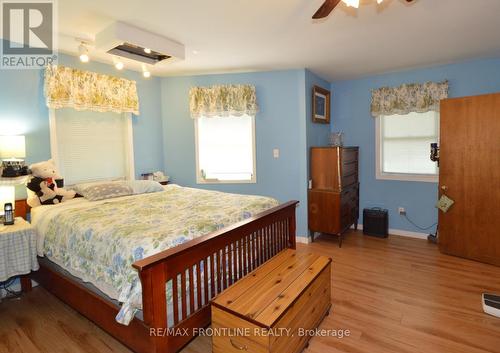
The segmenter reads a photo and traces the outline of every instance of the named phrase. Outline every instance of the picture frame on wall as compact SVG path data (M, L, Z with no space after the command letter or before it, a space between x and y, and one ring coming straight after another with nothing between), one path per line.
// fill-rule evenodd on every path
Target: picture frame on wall
M318 86L314 86L313 89L312 119L313 123L317 123L330 124L330 102L331 92L328 90Z

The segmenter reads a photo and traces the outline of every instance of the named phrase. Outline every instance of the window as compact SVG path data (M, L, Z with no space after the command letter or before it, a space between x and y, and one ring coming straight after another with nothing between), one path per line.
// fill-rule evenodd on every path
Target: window
M255 166L255 124L254 117L247 115L239 117L232 116L228 117L202 117L195 120L196 145L197 183L256 183Z
M376 119L377 131L377 165L376 175L378 179L437 182L438 170L437 163L430 161L430 144L434 142L438 142L439 134L439 113L431 111L426 113L412 113L405 115L401 115L381 116Z
M70 185L77 183L102 180L125 179L134 179L132 126L130 114L120 114L109 112L77 111L70 108L51 110L50 124L51 128L51 143L52 155L62 176L64 176L65 184Z

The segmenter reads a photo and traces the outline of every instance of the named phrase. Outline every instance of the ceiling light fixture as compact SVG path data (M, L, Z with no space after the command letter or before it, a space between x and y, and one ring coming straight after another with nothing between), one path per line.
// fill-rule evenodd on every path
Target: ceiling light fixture
M147 66L143 64L142 66L143 76L145 78L150 78L151 76L151 74Z
M341 0L349 7L359 8L359 5L360 1L358 0Z
M78 48L79 54L79 58L81 62L85 63L89 62L88 48L85 42L81 42Z
M359 8L360 2L360 0L341 0L349 7ZM381 4L384 0L377 0L377 4Z
M144 48L144 52L147 54L151 54L151 52L152 52L150 48Z
M119 61L115 63L115 68L118 70L122 70L124 68L124 64L120 61Z

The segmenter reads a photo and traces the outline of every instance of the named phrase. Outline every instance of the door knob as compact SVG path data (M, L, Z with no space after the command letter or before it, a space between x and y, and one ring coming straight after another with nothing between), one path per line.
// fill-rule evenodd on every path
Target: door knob
M445 191L449 188L445 185L442 185L441 188L444 192Z

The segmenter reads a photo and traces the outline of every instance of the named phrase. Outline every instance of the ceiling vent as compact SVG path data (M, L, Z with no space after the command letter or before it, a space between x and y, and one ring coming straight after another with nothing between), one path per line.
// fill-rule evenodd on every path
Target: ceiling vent
M102 50L110 54L152 65L154 65L160 62L165 62L177 60L184 60L185 56L185 46L167 38L129 25L122 22L116 22L111 25L96 35L95 43L98 50Z

